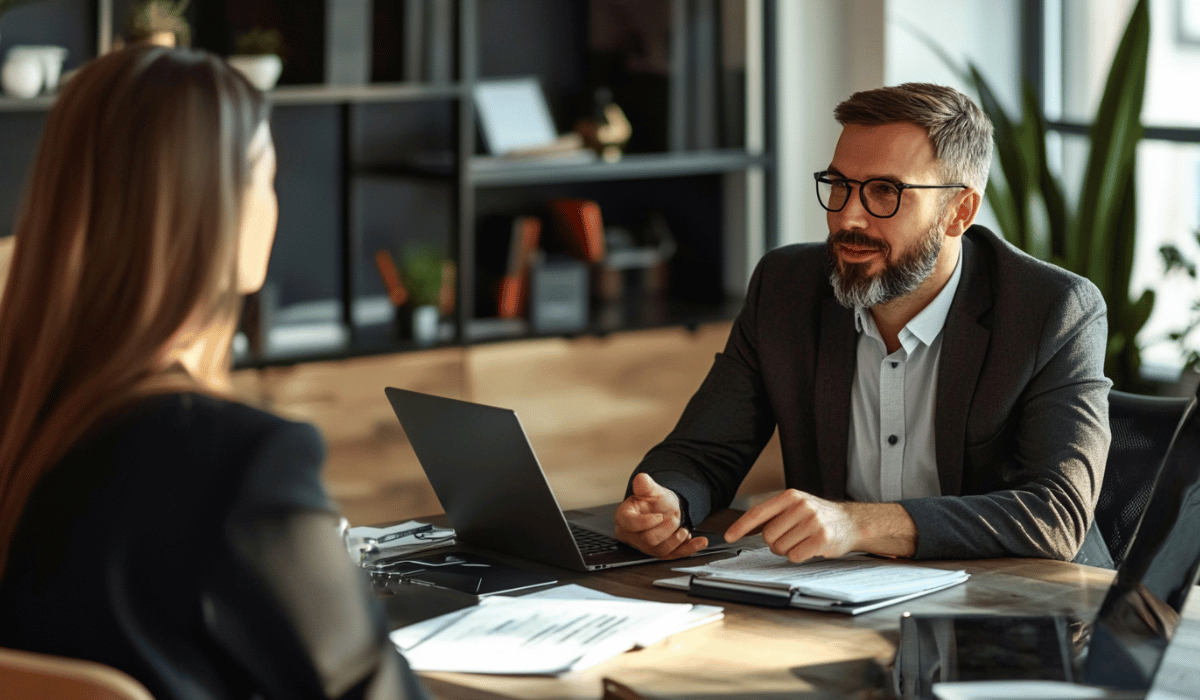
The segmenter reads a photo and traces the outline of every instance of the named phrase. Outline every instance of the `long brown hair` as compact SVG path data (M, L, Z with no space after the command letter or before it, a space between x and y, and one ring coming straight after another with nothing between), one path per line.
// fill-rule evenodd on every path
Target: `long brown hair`
M219 58L201 51L140 46L102 56L86 66L65 84L48 116L15 225L15 248L0 311L0 576L23 508L37 481L102 417L137 398L157 391L204 388L204 383L170 371L168 357L182 329L209 329L219 338L209 346L226 350L206 353L209 372L228 376L228 347L238 311L236 259L243 201L252 165L249 150L253 135L268 115L263 95Z

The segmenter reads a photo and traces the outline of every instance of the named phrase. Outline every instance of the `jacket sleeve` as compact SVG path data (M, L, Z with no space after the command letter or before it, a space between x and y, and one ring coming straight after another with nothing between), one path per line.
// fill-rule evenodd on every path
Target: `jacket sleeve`
M1112 382L1103 375L1107 330L1104 301L1093 284L1080 279L1047 314L1037 343L1034 375L1022 391L1007 426L996 436L980 444L966 446L963 469L987 470L983 480L1006 486L989 492L901 501L919 529L916 558L959 558L1026 556L1070 560L1083 544L1101 488L1110 439L1108 420L1108 392Z
M650 450L633 473L647 472L658 482L680 495L686 503L686 517L694 524L700 522L712 512L728 506L741 483L775 430L776 418L765 391L759 364L757 320L761 286L769 256L761 261L752 276L745 302L734 324L724 351L716 355L714 363L699 389L689 401L675 428L662 442Z
M338 518L321 484L320 471L325 452L318 432L308 424L280 422L263 434L250 448L245 473L226 521L223 546L219 546L202 588L202 615L210 636L239 667L256 691L268 698L344 698L423 699L429 696L388 639L386 625L363 572L351 563L338 529Z

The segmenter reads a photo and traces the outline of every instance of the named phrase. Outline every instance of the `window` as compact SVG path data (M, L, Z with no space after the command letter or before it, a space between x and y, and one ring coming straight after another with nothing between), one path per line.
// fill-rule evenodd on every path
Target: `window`
M1138 148L1138 237L1130 290L1135 297L1148 287L1158 292L1154 312L1138 338L1143 349L1144 375L1172 381L1183 363L1178 346L1166 339L1168 333L1184 326L1193 302L1200 300L1200 288L1187 277L1165 277L1159 247L1174 243L1192 261L1200 261L1200 253L1193 235L1200 225L1200 0L1150 0L1151 37L1148 76L1142 118L1147 136ZM1043 0L1041 7L1045 44L1040 68L1043 91L1046 112L1052 130L1061 136L1057 150L1068 192L1081 181L1087 155L1087 127L1096 111L1113 56L1135 0L1105 0L1091 3L1077 0ZM1200 348L1200 337L1191 337L1190 346Z

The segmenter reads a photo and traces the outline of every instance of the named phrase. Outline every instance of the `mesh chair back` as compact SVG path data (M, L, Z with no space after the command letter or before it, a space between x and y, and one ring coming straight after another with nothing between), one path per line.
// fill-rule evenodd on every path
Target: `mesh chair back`
M1109 397L1109 419L1112 439L1103 482L1095 512L1096 522L1116 566L1120 565L1146 506L1154 483L1171 440L1192 398L1152 397L1111 390Z

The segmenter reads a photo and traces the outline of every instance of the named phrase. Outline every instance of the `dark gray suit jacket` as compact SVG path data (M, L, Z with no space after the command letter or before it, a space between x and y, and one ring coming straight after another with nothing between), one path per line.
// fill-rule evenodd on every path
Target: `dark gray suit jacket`
M963 237L963 274L946 322L937 378L935 429L937 465L942 496L901 501L918 528L917 558L1028 556L1072 559L1089 529L1108 450L1107 394L1111 383L1102 373L1106 341L1106 307L1097 288L1085 279L1028 256L981 226L972 226ZM760 261L727 344L670 435L650 451L638 468L686 499L690 520L697 524L712 511L726 506L775 429L779 430L787 486L834 500L845 500L851 388L855 372L857 338L852 311L839 305L829 284L825 244L803 244L774 249Z

